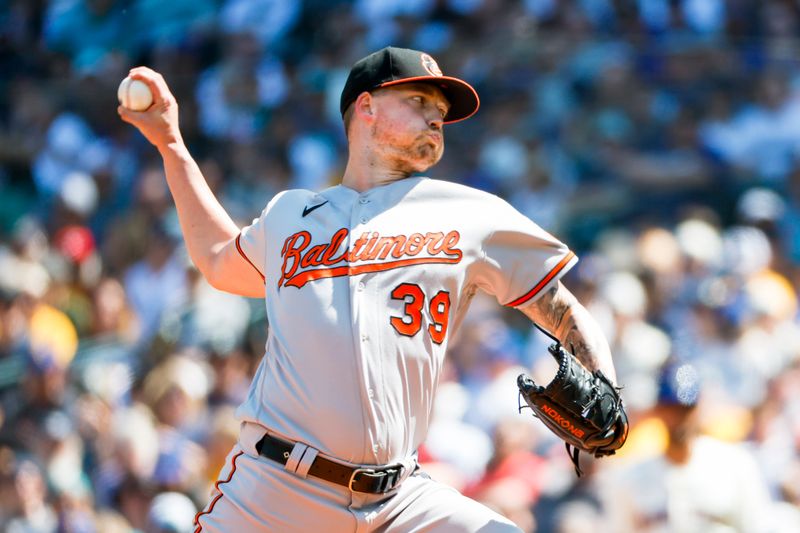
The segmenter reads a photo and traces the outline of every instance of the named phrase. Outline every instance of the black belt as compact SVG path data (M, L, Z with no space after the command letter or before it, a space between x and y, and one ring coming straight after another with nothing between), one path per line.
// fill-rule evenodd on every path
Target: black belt
M401 479L403 465L398 464L381 467L350 467L317 455L308 471L309 475L344 486L355 492L382 494L390 491L397 487ZM255 446L258 453L262 456L284 465L286 464L294 447L295 443L278 438L269 434L265 435Z

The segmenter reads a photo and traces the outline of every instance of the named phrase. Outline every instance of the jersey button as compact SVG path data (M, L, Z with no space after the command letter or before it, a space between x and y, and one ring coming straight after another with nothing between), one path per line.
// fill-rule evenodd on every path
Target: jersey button
M362 334L361 339L361 340L365 342L369 340L369 336L366 334Z
M368 392L368 396L369 398L373 398L374 396L374 391L371 387L367 392Z
M360 198L359 201L359 203L363 205L369 203L369 200L366 198Z
M359 291L363 291L365 289L365 285L363 282L359 282L357 286L357 290Z
M361 217L360 220L361 223L363 224L367 222L367 218L365 217Z

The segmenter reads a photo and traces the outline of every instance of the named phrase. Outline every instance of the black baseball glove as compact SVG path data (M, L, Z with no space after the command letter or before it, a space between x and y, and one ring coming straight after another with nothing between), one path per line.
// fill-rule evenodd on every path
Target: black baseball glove
M625 442L628 432L628 420L619 391L601 371L589 372L575 357L557 342L548 349L559 365L557 374L546 387L536 385L531 377L521 373L517 380L520 395L533 412L553 433L564 441L569 455L575 467L577 475L581 475L578 457L580 450L598 457L614 454ZM520 411L524 406L520 402Z

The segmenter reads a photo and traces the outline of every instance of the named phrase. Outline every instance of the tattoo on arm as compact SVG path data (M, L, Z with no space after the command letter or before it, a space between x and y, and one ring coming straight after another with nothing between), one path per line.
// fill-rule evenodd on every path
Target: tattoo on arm
M536 309L540 325L552 332L555 336L563 341L564 327L568 325L571 316L570 305L559 293L558 284L533 303Z
M574 295L561 284L558 284L522 310L529 318L554 335L568 349L575 355L582 364L592 371L600 369L611 379L615 381L615 374L607 342L597 324L587 311L577 300Z

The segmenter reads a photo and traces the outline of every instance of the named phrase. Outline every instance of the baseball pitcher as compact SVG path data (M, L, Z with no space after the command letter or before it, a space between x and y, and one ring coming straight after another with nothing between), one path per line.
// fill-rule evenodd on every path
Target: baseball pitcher
M572 251L500 198L472 188L419 176L440 160L444 149L444 125L467 119L479 109L478 93L465 81L444 75L430 54L390 46L355 62L340 98L350 155L340 184L321 191L289 190L275 195L249 227L238 228L216 200L180 137L177 104L162 76L144 66L133 69L130 77L144 81L154 94L154 103L142 113L119 107L120 118L136 126L160 152L190 257L211 285L223 291L264 299L270 327L263 357L246 400L236 412L242 422L239 442L230 454L208 504L196 517L196 532L410 532L512 532L520 529L494 511L427 477L416 465L416 449L425 440L448 343L478 289L494 295L500 304L517 308L556 337L587 371L614 383L615 374L608 346L594 320L559 280L578 260Z

